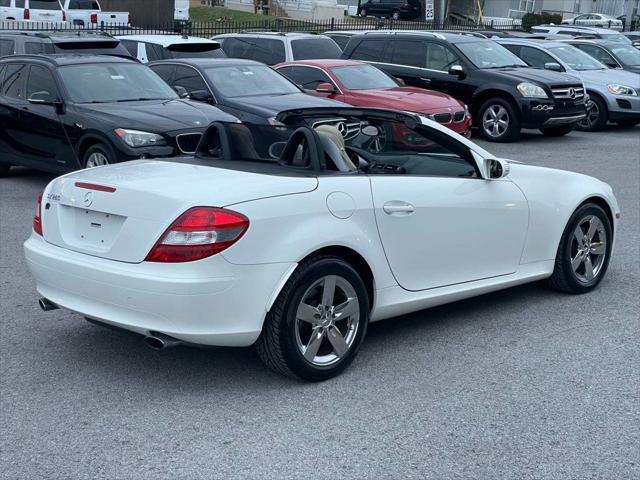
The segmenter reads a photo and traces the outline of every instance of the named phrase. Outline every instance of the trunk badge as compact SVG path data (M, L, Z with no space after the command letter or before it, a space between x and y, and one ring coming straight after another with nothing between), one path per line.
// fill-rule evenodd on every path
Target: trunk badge
M89 191L84 196L83 201L83 205L87 207L88 207L92 204L93 200L93 192Z

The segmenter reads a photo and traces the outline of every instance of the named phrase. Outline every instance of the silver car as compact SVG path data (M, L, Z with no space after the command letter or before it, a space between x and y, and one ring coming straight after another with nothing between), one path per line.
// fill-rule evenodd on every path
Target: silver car
M496 41L518 56L532 67L566 72L581 79L590 97L589 110L587 117L579 123L577 129L587 131L597 131L603 129L609 120L623 126L632 126L640 123L640 74L627 71L610 69L591 56L564 42L530 40L502 39Z

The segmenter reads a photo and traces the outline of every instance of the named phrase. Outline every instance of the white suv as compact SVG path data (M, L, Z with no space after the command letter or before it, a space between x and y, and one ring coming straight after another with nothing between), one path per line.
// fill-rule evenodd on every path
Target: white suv
M129 52L141 62L146 63L160 60L182 58L218 58L226 56L220 48L220 43L209 39L176 35L123 35L121 36L116 36Z
M28 20L42 22L62 22L66 21L66 16L60 3L59 0L0 0L0 20L15 20L19 21Z
M252 33L241 33L223 34L212 38L221 43L223 51L228 57L255 60L269 65L273 65L287 61L318 59L335 59L340 58L342 51L335 41L328 37L323 35L295 33L250 32Z

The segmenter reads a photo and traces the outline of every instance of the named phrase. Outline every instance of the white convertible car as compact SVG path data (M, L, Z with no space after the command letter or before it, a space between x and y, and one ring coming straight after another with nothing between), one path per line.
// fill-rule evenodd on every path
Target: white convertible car
M78 171L53 180L41 194L31 236L25 243L25 255L35 278L43 309L67 308L95 322L139 332L154 349L181 343L228 346L256 346L262 360L277 372L314 381L330 378L349 366L362 344L368 323L532 281L547 279L552 288L571 293L586 293L601 282L610 260L620 213L611 187L593 177L498 159L475 144L432 121L418 115L371 109L331 108L283 112L277 126L258 126L235 123L213 123L202 138L196 156L169 161L148 159Z

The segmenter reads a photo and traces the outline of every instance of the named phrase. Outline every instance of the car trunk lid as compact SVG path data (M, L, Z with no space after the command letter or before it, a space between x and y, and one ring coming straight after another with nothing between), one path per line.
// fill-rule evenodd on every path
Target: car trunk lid
M166 229L181 213L194 206L224 207L229 205L268 197L302 193L314 190L318 183L316 177L293 177L246 172L187 163L142 160L84 170L60 177L52 182L45 193L42 208L42 218L45 241L63 248L99 257L123 262L138 263L143 261L152 247Z

